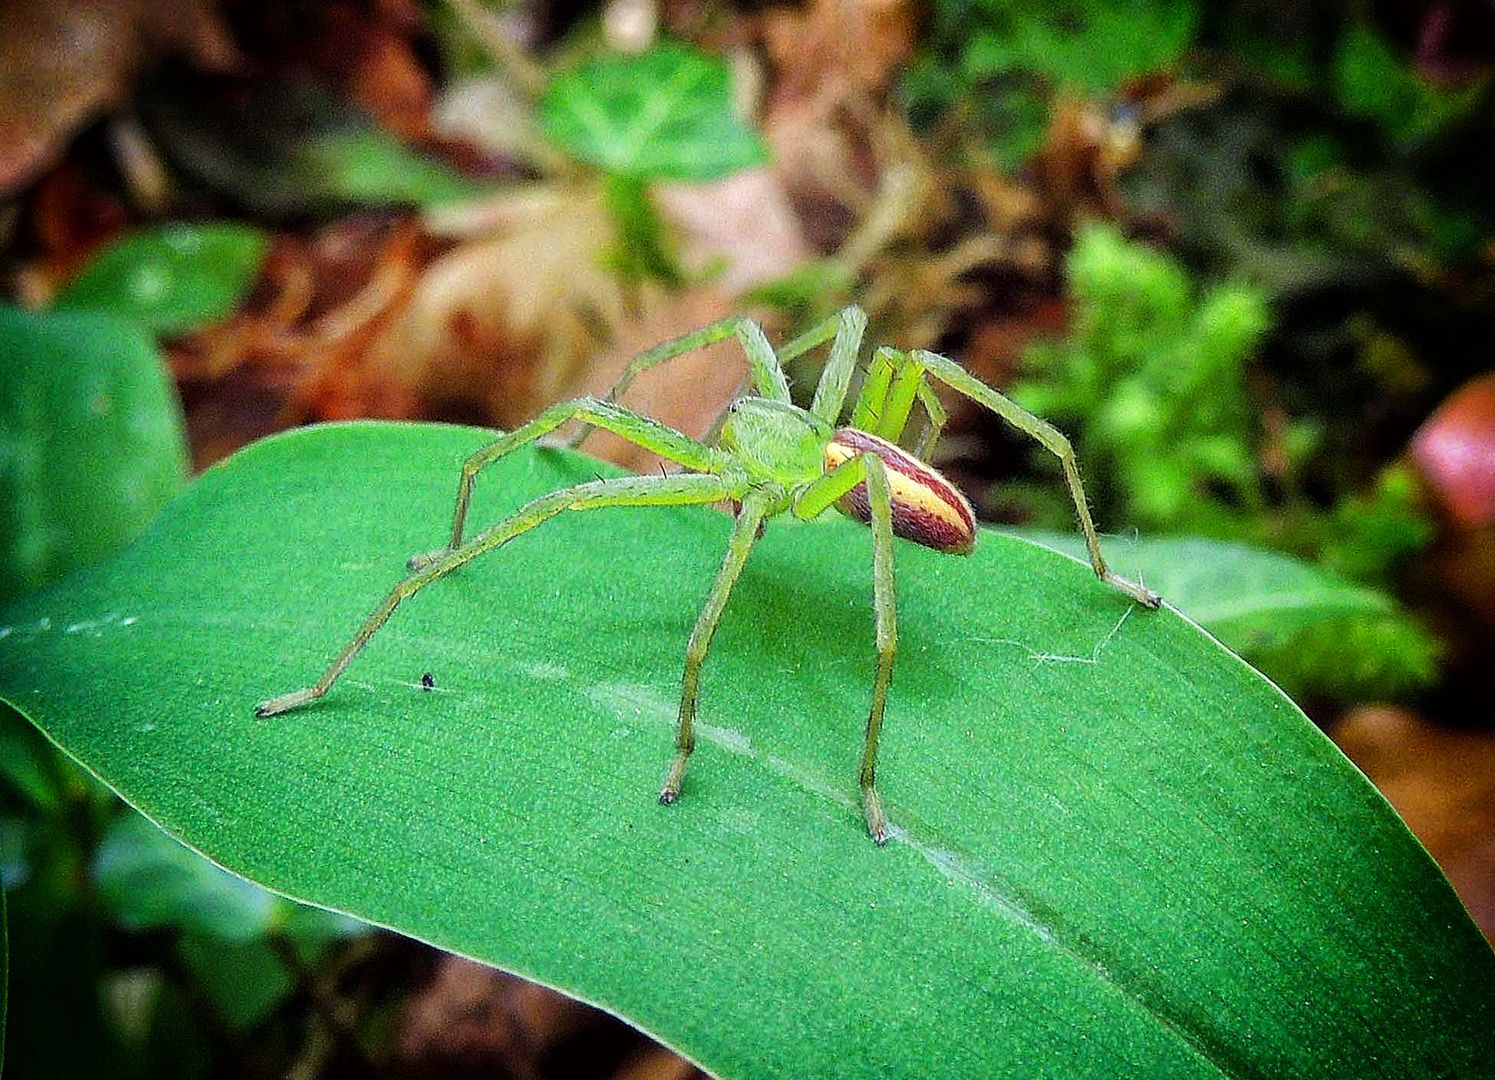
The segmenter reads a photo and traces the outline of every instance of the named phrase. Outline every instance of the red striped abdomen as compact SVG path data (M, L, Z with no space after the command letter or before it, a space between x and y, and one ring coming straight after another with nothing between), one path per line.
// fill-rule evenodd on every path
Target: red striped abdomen
M892 527L894 534L934 550L955 554L970 554L977 536L974 514L968 501L950 482L929 466L894 444L854 428L841 428L835 434L825 449L825 467L829 470L862 453L873 453L885 464L891 492ZM862 482L836 503L841 512L865 522L871 522L866 485Z

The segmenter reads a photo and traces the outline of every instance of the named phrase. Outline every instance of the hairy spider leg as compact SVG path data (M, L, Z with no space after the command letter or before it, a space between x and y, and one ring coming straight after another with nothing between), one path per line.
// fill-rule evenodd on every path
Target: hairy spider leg
M845 402L867 324L866 313L860 308L852 304L779 349L781 361L785 363L817 347L834 335L829 355L816 388L810 411L834 428Z
M588 482L536 498L505 519L482 531L466 544L445 553L399 582L312 686L270 699L255 708L257 717L273 716L323 697L365 645L405 599L481 555L500 546L565 511L594 509L611 506L651 506L708 504L742 495L720 478L712 475L691 474L665 477L625 477Z
M1035 440L1059 459L1086 543L1093 570L1100 579L1149 609L1160 607L1161 597L1139 584L1111 573L1105 562L1082 483L1071 443L1060 431L987 385L948 358L925 350L914 350L906 354L896 354L901 362L885 410L885 421L903 407L903 418L907 417L907 408L903 406L901 388L908 379L921 379L925 373L980 404ZM888 438L898 438L894 431Z
M948 419L946 411L933 389L923 377L923 370L905 354L888 347L880 347L875 353L866 378L853 409L850 426L896 443L902 439L914 401L922 405L926 416L926 426L912 453L924 461L933 449Z
M694 627L687 646L677 730L676 753L667 773L659 797L660 802L667 805L678 800L689 757L694 750L694 730L700 674L709 646L734 586L758 536L759 528L775 501L783 497L782 489L755 489L744 494L724 560Z
M848 385L854 370L866 324L866 317L862 309L852 304L779 349L780 363L786 363L817 347L834 336L831 352L818 383L811 412L833 425L844 403ZM738 387L726 407L719 413L702 441L709 445L716 445L722 427L732 410L733 403L745 394L752 384L751 373Z
M717 473L726 459L723 454L665 425L635 413L613 402L590 398L580 398L550 406L529 422L471 454L462 465L450 539L447 547L411 557L408 568L417 571L460 547L475 478L482 469L502 457L575 419L581 419L698 472Z
M873 453L863 453L844 462L803 488L792 507L795 516L810 520L820 514L862 482L866 483L871 517L876 655L876 667L859 776L865 818L871 838L880 845L888 839L887 822L875 784L877 754L897 645L895 580L893 570L892 493L883 460Z
M740 341L749 363L751 382L761 396L786 403L791 401L788 382L777 357L760 326L752 320L742 316L730 316L691 333L663 343L640 354L630 361L603 400L615 402L641 373L697 349L712 345L734 336ZM577 449L597 425L589 421L581 424L562 445Z

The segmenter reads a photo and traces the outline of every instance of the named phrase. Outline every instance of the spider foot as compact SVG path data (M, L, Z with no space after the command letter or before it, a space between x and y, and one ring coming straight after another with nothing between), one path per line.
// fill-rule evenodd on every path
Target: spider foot
M321 695L313 689L303 689L273 698L258 704L255 709L255 716L261 718L271 717L288 711L314 700Z
M1129 580L1107 572L1102 577L1104 581L1125 594L1142 606L1150 610L1156 610L1161 606L1162 600L1160 595L1149 589L1139 582L1135 583Z
M659 795L659 802L663 805L670 805L677 801L680 794L689 753L688 751L682 751L677 753L667 773L664 784Z
M868 785L863 788L863 801L865 817L871 839L879 846L884 845L889 838L889 826L881 804L880 798L874 786Z

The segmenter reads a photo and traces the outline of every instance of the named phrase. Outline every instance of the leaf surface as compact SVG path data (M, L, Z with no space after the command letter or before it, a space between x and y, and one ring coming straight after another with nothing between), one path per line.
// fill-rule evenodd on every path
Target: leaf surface
M682 45L665 43L640 56L604 56L555 77L540 101L541 123L546 135L569 153L613 175L637 180L668 179L689 181L712 180L767 161L767 151L760 137L733 113L730 69L723 61Z
M68 286L57 299L57 307L103 310L134 321L159 334L183 333L226 316L234 310L254 280L269 248L269 238L259 229L237 223L177 224L135 231L106 247Z
M103 313L80 311L33 313L0 304L0 599L20 594L77 567L94 562L136 537L182 486L187 470L181 410L154 342L139 326Z
M536 978L620 1013L723 1076L984 1076L1314 1076L1360 1074L1368 1060L1390 1075L1491 1075L1488 1036L1495 1027L1495 959L1432 862L1375 791L1274 687L1175 613L1134 610L1067 557L993 533L965 560L899 545L900 650L879 784L897 834L882 850L865 837L854 781L873 664L868 533L854 523L771 524L739 583L705 669L700 743L681 803L665 809L654 799L671 747L682 647L726 542L727 517L703 508L568 513L406 602L324 702L265 722L252 716L255 701L308 683L402 572L404 558L442 540L458 463L488 436L472 429L360 424L303 431L258 444L207 474L120 558L0 609L0 692L155 821L223 864L261 883ZM475 522L607 468L574 454L516 453L480 479Z
M1250 545L1197 537L1112 539L1105 550L1117 573L1143 579L1175 606L1294 695L1324 692L1348 700L1365 700L1368 694L1396 694L1432 682L1436 674L1436 641L1387 594L1336 576L1296 557ZM1012 529L1005 531L1083 559L1086 549L1082 537L1044 530Z

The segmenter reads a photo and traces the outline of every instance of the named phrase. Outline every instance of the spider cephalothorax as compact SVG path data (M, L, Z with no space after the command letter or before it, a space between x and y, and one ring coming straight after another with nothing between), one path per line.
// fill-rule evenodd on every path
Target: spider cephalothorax
M859 308L850 307L775 352L755 322L731 317L645 352L631 362L606 398L582 398L551 406L530 422L474 453L462 467L451 534L447 546L409 560L409 571L312 686L261 703L256 714L269 717L322 697L402 600L439 578L568 509L731 502L738 511L728 552L688 641L674 757L659 797L667 805L678 798L693 743L700 669L733 586L767 517L786 512L808 520L834 507L871 525L877 657L859 780L868 829L877 843L886 841L889 829L875 786L877 749L896 647L896 611L892 562L894 535L946 553L967 554L979 537L970 505L954 487L924 461L946 422L945 413L929 384L930 377L992 410L1049 449L1060 461L1096 575L1144 606L1155 609L1161 601L1152 591L1111 573L1105 564L1069 443L1064 436L943 356L922 350L876 349L846 425L839 427L867 321ZM580 423L567 445L576 447L598 426L677 463L686 471L667 475L598 479L536 498L509 517L463 540L473 481L485 465L574 421ZM696 348L736 336L749 359L751 393L736 398L703 442L623 407L616 400L637 374ZM829 356L809 409L793 405L782 364L831 340ZM899 445L916 402L925 414L924 430L912 451Z

